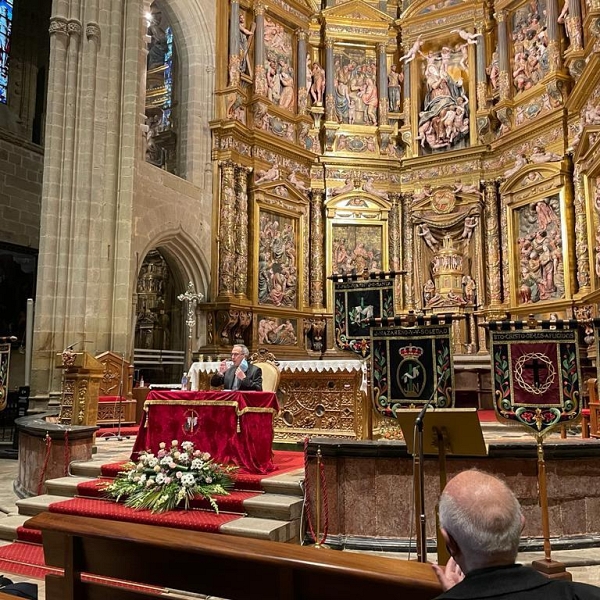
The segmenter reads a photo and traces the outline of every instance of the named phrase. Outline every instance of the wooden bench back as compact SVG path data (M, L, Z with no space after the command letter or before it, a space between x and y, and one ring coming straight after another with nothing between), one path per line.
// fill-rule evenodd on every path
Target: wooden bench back
M157 599L154 593L120 587L109 587L106 581L82 581L82 573L164 588L236 600L329 600L336 596L348 600L383 597L416 600L428 600L442 593L430 565L363 554L341 552L223 535L203 533L139 524L125 523L67 515L43 513L27 521L26 526L42 530L45 559L48 566L64 569L64 576L46 575L46 600L53 600L144 600Z

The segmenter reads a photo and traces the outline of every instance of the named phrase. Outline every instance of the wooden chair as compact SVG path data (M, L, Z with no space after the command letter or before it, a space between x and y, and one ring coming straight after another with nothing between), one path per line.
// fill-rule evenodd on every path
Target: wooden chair
M259 349L250 356L251 363L255 366L261 368L263 381L263 391L267 391L277 393L281 374L279 368L279 363L271 352L263 348Z
M98 404L98 415L97 424L101 425L117 423L119 419L119 411L121 412L121 424L136 424L136 400L132 397L133 377L133 367L122 355L107 351L95 357L104 367L104 373L100 385Z

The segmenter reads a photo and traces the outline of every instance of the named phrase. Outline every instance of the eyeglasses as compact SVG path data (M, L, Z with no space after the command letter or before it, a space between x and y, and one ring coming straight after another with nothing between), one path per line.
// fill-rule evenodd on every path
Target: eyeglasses
M236 356L241 354L241 352L233 352L232 351L231 356Z

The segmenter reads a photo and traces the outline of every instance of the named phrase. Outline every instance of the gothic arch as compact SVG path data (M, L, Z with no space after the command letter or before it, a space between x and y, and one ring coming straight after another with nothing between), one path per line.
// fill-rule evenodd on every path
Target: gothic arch
M180 118L181 122L180 132L181 136L180 145L181 156L180 163L183 177L198 186L210 190L212 169L205 167L210 161L210 143L211 137L209 122L214 112L214 81L216 37L216 8L214 0L156 0L157 5L163 10L168 17L175 34L176 45L180 61L180 78L179 87L181 94Z

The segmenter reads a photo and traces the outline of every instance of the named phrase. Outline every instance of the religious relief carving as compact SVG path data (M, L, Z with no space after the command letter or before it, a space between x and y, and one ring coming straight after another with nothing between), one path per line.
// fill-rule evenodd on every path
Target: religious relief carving
M494 95L499 91L500 81L500 71L498 51L496 47L496 50L492 53L492 58L490 64L486 68L486 72L490 86Z
M239 43L239 72L243 75L247 75L252 78L253 74L253 70L250 58L250 49L253 42L256 25L253 21L249 29L246 25L246 17L243 13L239 15L238 31Z
M257 171L256 176L254 183L257 185L261 183L270 182L275 181L280 179L281 177L278 164L274 163L268 170L263 170Z
M559 299L564 297L565 289L562 248L562 236L560 224L560 202L558 194L532 203L516 210L518 233L517 243L519 250L519 300L521 304L536 303L542 301Z
M326 349L326 320L323 318L315 318L313 319L306 319L304 322L304 333L306 340L306 348L314 352L323 353Z

